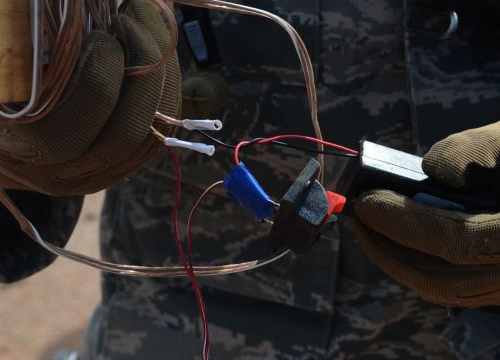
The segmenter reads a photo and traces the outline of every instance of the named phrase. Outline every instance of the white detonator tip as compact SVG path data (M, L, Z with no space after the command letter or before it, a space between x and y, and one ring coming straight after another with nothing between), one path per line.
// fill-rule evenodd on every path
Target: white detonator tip
M184 119L186 120L182 120L182 126L187 129L190 130L208 130L217 131L221 130L223 125L221 121L219 120L209 120L211 119L200 120Z
M211 156L215 153L215 148L213 145L209 145L201 143L193 143L193 146L190 148L193 150Z
M172 138L168 137L164 139L164 144L168 146L185 148L191 150L195 151L211 156L215 153L215 148L213 145L209 145L202 143L196 143L180 140L176 138Z

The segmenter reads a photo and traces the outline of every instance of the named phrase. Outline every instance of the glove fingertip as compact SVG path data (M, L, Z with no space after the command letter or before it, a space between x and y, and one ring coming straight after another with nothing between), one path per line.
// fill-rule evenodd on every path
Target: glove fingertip
M389 190L373 190L368 192L362 193L358 198L353 201L354 205L354 209L356 213L363 213L365 210L377 208L382 210L388 206L391 206L395 203L401 201L404 197L401 195Z

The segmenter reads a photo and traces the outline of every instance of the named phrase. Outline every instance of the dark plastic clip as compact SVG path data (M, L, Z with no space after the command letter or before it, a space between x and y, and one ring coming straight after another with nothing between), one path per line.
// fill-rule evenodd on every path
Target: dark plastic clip
M341 211L346 199L341 196L327 192L319 182L315 179L319 172L320 168L319 162L312 158L283 197L272 228L269 237L269 245L271 249L276 250L280 248L288 248L297 253L306 253L312 243L318 238L320 234L329 228L328 224L333 224L336 219L332 214Z
M360 141L359 157L350 159L338 181L336 191L347 197L350 201L344 215L352 215L352 208L353 200L357 199L362 193L377 189L387 189L412 198L416 196L416 200L430 206L456 210L461 209L470 212L497 212L500 208L500 196L495 187L483 186L475 188L453 189L443 186L427 176L422 170L422 158L414 155L367 141ZM485 180L489 176L484 176Z

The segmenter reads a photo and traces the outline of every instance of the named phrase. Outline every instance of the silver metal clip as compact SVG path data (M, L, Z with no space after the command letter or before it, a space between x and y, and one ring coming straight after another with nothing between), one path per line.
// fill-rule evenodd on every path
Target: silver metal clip
M407 30L411 32L431 36L443 40L449 38L457 32L459 23L459 18L457 12L453 11L445 11L421 7L411 7L405 17L405 26Z

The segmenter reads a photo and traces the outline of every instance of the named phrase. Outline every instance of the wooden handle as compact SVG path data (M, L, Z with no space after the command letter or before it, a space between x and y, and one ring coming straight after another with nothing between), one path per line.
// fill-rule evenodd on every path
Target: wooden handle
M31 92L32 74L32 62L33 50L31 40L30 9L29 0L0 0L0 103L17 102L29 100Z
M31 95L33 50L31 39L30 8L30 0L0 0L0 103L19 102L28 101ZM173 8L173 1L165 0L166 3Z

